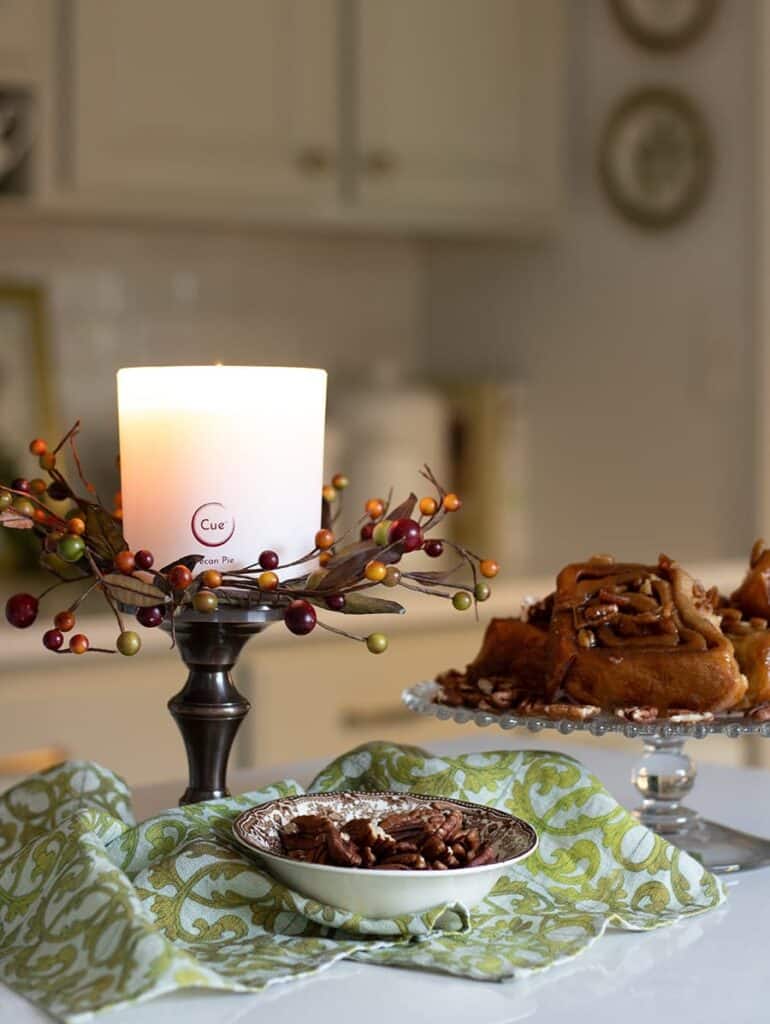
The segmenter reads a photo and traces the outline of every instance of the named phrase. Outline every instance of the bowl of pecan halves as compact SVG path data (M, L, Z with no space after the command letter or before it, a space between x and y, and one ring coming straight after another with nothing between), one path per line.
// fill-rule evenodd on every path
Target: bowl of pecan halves
M235 821L232 829L238 841L259 857L272 874L291 888L322 903L375 918L419 912L444 903L461 903L469 908L485 897L506 870L535 851L539 839L530 824L503 811L468 802L409 793L343 791L281 798L244 811Z

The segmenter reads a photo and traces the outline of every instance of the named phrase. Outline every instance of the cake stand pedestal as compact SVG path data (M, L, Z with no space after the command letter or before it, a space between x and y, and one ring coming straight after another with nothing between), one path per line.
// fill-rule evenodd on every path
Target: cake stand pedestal
M504 729L525 728L531 732L552 728L563 734L579 731L601 736L614 733L643 741L643 753L633 768L631 778L642 798L641 806L633 812L640 822L690 854L714 873L732 873L770 865L770 839L749 834L705 819L682 802L693 789L696 777L695 763L683 750L687 739L701 740L711 735L723 735L733 738L749 735L770 736L770 722L751 721L740 714L725 713L708 722L673 723L664 719L646 723L633 723L605 713L584 721L549 718L543 715L518 715L511 712L495 713L439 704L435 701L439 687L435 682L423 682L404 690L402 697L404 704L414 712L460 723L473 722L480 726L496 726Z

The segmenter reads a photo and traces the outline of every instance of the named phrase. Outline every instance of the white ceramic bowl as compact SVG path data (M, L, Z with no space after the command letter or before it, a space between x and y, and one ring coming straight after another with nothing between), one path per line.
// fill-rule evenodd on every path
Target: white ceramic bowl
M234 836L246 847L261 858L274 876L291 888L322 903L374 918L383 918L422 911L444 903L459 902L470 908L482 900L511 865L524 859L536 849L538 841L535 831L528 823L502 811L463 801L408 793L348 791L287 797L256 806L242 813L233 824ZM324 814L340 825L354 818L366 817L378 820L390 813L410 810L436 800L457 807L463 814L468 825L479 829L483 841L491 844L498 858L495 863L446 871L430 870L395 871L331 866L293 860L281 852L280 829L298 814Z

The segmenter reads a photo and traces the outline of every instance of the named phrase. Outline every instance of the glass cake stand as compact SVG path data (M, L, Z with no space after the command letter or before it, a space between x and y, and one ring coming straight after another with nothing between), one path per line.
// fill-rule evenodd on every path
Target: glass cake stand
M422 682L403 691L402 699L407 708L414 712L460 723L473 722L481 727L493 725L504 729L525 728L532 732L553 728L562 734L587 732L594 736L617 734L643 741L643 753L633 768L631 778L642 798L641 806L633 812L640 822L688 852L715 873L730 873L770 865L770 840L743 832L705 819L681 802L694 787L696 772L694 762L683 750L685 740L717 735L736 738L748 735L770 736L770 722L751 721L740 714L723 713L709 722L678 723L662 720L646 723L633 723L609 714L602 714L588 720L556 719L534 714L495 713L435 703L438 686L435 682Z

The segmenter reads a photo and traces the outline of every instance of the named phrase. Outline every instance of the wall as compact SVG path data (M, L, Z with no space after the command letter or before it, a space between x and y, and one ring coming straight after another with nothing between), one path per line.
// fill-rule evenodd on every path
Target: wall
M661 549L684 560L746 553L753 532L751 276L752 272L752 41L754 5L746 0L723 3L709 34L676 57L649 56L625 38L612 20L606 0L570 0L568 123L569 209L559 238L541 246L442 243L428 250L429 338L425 364L478 375L521 374L528 380L531 427L531 568L552 570L565 562L601 549L632 557L651 558ZM679 84L693 95L712 125L717 162L713 187L704 205L688 223L667 232L645 233L626 224L607 206L595 179L597 140L608 110L627 89L654 83Z
M0 224L0 279L41 280L48 290L53 329L52 371L59 399L61 424L68 424L78 416L84 420L83 449L90 466L97 462L96 476L106 476L116 450L116 413L115 370L124 365L214 363L317 365L330 369L331 401L348 380L365 377L374 351L388 351L408 370L417 358L422 324L421 264L415 244L406 242L245 233L215 233L149 228L18 225Z

